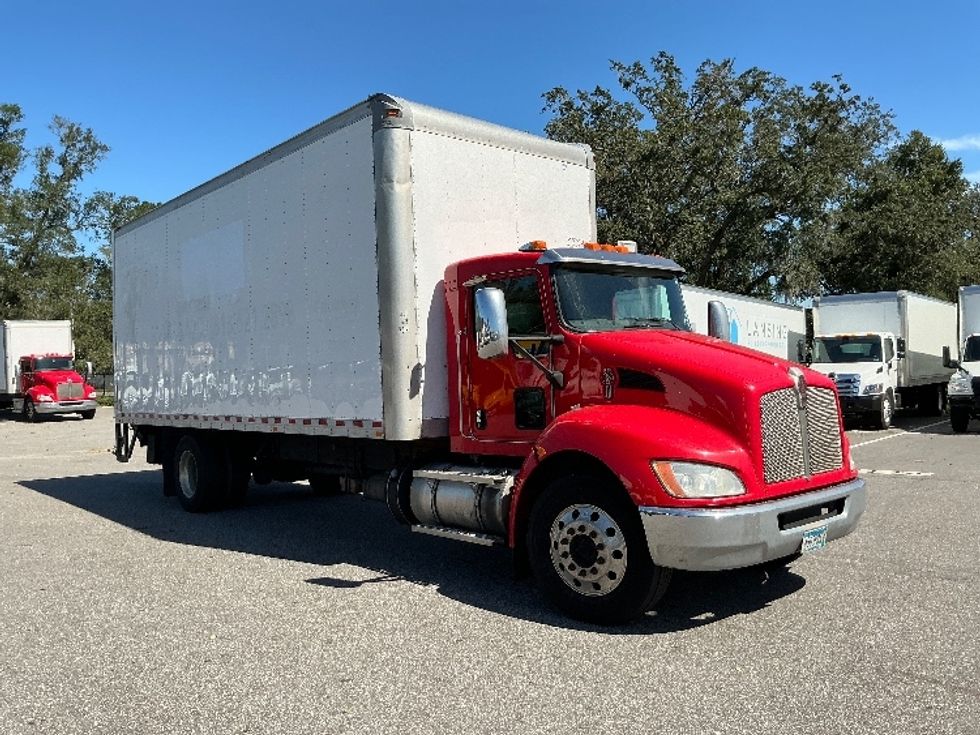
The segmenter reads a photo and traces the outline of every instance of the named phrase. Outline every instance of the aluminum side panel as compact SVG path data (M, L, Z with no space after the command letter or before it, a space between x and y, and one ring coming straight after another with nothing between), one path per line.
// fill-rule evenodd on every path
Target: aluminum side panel
M805 338L806 332L805 310L801 307L765 301L761 299L685 284L682 288L688 320L693 331L703 334L708 334L707 305L712 300L722 301L729 314L731 342L781 358L797 361L797 343Z
M956 305L906 292L904 301L907 354L902 366L903 385L913 385L946 382L953 371L943 367L942 362L943 347L948 345L955 355L957 348L956 317Z
M518 249L521 244L541 238L553 245L565 245L570 237L586 241L595 235L592 158L575 147L550 145L567 154L561 158L545 155L551 148L524 150L514 145L522 140L503 139L496 145L490 137L472 140L427 130L414 130L411 137L414 225L416 254L414 278L417 284L418 340L423 349L422 414L424 421L449 421L444 301L442 281L445 269L451 262ZM579 156L581 163L570 162L569 151Z
M371 117L367 116L152 218L116 234L114 312L118 414L151 413L160 416L191 415L325 417L382 420L379 318Z
M959 334L958 347L961 349L967 337L974 334L980 334L980 285L972 285L959 288L959 307L958 312Z

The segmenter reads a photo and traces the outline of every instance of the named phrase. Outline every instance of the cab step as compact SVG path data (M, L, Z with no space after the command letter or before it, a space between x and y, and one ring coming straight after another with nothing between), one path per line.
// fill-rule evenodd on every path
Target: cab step
M504 545L505 539L500 536L469 531L450 527L417 524L410 527L412 532L419 533L485 546L497 546Z

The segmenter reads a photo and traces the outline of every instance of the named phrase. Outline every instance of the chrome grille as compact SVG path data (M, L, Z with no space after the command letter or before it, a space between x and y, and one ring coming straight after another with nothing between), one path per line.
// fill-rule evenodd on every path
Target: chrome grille
M83 385L80 383L61 383L57 385L56 391L57 399L60 401L81 399L83 396Z
M828 389L807 387L807 417L810 463L810 473L815 474L840 468L843 462L837 402L833 391Z
M805 472L803 445L803 435L795 390L791 388L775 391L764 395L761 401L764 479L767 484L775 483L803 476Z
M850 397L859 395L860 383L860 374L844 374L838 373L833 376L838 392L842 396L846 396Z
M764 480L768 485L839 468L842 464L837 404L833 391L824 388L806 387L805 431L797 399L796 389L790 388L774 391L763 396L760 402L763 450Z

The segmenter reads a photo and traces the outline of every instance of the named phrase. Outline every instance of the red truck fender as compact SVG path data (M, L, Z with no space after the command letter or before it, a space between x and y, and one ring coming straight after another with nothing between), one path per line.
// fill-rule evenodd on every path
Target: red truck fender
M511 547L521 546L530 509L538 495L558 476L576 473L603 473L617 478L637 506L666 505L690 505L692 501L678 501L663 490L650 465L651 460L680 460L720 465L734 470L748 487L753 481L755 472L743 441L690 415L667 409L635 405L600 405L582 408L563 414L544 431L535 443L516 480L510 507L508 536Z

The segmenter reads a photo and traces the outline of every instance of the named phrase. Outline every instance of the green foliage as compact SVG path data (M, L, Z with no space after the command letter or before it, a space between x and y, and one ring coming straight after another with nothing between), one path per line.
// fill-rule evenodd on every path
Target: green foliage
M950 161L942 147L932 142L920 132L914 131L867 171L866 177L857 184L840 212L839 226L819 257L829 292L843 292L908 288L948 299L955 299L958 286L977 281L980 245L972 234L977 218L980 191L964 180L961 161Z
M603 88L573 94L559 87L544 94L545 110L552 115L545 132L554 139L588 143L596 153L598 232L601 240L635 239L643 249L674 257L688 269L692 283L764 297L800 297L819 293L901 287L945 296L962 278L977 280L975 247L963 243L971 197L959 167L919 132L898 143L890 113L853 93L840 76L802 88L759 68L736 73L732 60L702 63L689 86L671 55L662 52L646 65L613 63L624 99Z
M23 117L18 105L0 105L0 319L72 319L77 357L94 362L97 371L112 370L111 325L111 270L108 244L112 229L155 206L131 196L118 196L104 191L85 198L80 191L81 181L98 166L109 150L91 131L56 115L50 127L57 142L29 151L25 146L25 129L19 126ZM85 254L82 242L102 243L98 255ZM32 166L29 186L16 187L15 179L26 177L28 161Z

